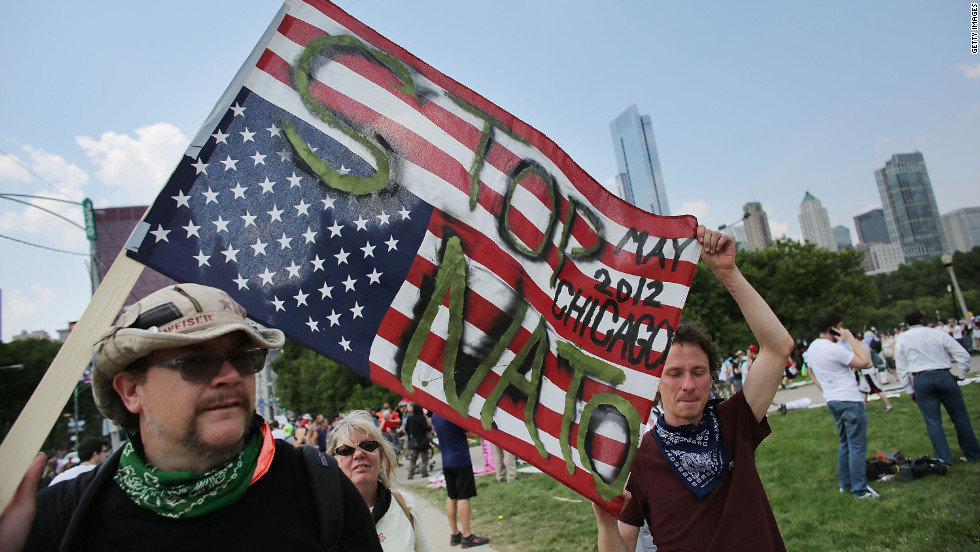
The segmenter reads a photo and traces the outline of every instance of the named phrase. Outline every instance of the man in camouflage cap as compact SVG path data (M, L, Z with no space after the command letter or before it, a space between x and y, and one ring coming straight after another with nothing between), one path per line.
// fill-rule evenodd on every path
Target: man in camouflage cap
M267 350L282 347L285 338L280 330L255 328L245 317L246 311L222 290L195 284L178 284L159 290L130 307L96 343L91 389L101 412L129 431L132 438L98 469L38 494L35 519L30 523L33 494L19 491L0 520L0 545L15 549L26 540L27 550L69 549L128 550L136 547L163 550L207 548L317 550L334 545L343 550L381 550L373 522L361 496L345 476L328 480L311 470L303 452L273 438L267 424L254 412L255 373L263 369ZM341 519L321 511L319 495L331 494L329 503L344 511ZM37 459L24 479L29 484L36 472ZM323 470L338 470L321 456ZM269 531L269 527L287 527L290 531Z

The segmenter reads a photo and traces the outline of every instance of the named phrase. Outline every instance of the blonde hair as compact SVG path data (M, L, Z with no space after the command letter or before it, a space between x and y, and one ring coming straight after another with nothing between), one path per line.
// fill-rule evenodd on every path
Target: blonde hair
M333 428L330 432L327 444L327 453L332 454L337 445L338 441L343 440L354 442L351 436L362 435L369 439L377 441L380 445L382 464L379 474L379 481L385 488L390 489L395 481L395 467L397 463L397 457L393 447L376 426L370 413L364 410L356 410L345 413L341 419L335 423Z

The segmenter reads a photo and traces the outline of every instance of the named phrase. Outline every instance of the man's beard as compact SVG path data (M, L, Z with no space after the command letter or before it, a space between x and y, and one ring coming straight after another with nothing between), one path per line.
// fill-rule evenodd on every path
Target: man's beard
M200 403L195 407L194 415L189 419L180 440L182 446L201 460L209 462L224 462L232 458L242 450L249 424L255 414L254 406L244 391L232 391L213 397L206 402ZM240 437L231 443L221 445L217 445L204 441L200 435L198 417L212 406L235 398L248 408ZM152 432L159 433L159 429L149 418L148 421Z

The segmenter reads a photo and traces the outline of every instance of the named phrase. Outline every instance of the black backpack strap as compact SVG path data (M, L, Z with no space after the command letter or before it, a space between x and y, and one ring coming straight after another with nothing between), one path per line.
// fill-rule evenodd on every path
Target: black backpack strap
M301 447L305 467L310 479L317 516L320 522L320 542L327 551L339 550L339 540L343 530L343 509L339 504L339 499L342 494L341 483L341 471L334 458L309 445L305 445Z

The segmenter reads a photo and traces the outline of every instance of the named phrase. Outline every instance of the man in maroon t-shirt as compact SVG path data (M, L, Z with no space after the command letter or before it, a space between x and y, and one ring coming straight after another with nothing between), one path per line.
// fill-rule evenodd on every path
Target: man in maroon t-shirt
M786 550L755 466L754 451L770 430L765 417L780 382L787 359L795 343L766 302L748 282L735 265L735 243L731 237L699 226L696 237L702 246L702 260L734 298L760 346L751 374L732 398L714 407L708 407L709 392L722 363L717 346L703 328L682 323L674 334L659 385L664 413L639 447L624 495L626 503L618 519L594 504L599 530L599 552L634 551L641 526L647 521L659 552L698 550L753 551Z

